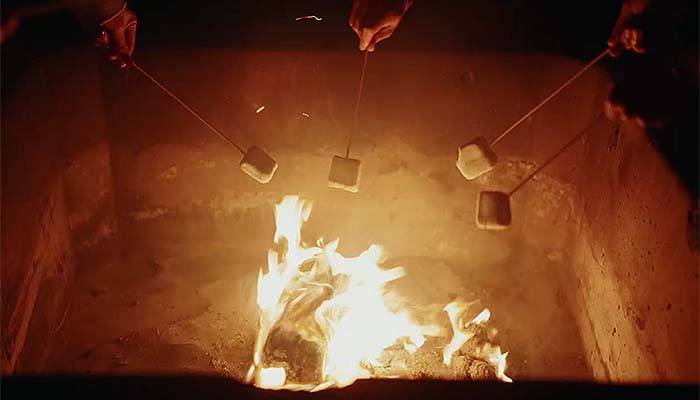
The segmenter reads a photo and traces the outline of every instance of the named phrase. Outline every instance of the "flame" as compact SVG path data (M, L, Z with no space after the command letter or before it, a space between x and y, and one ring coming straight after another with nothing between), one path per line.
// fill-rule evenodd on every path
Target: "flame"
M475 330L469 330L469 325L477 325L484 326L489 321L491 314L489 310L485 309L481 312L467 324L463 324L461 317L465 312L469 304L456 301L445 306L444 310L448 315L453 333L452 339L443 351L443 361L445 365L450 365L453 354L459 350L466 342L475 336ZM482 358L495 368L496 376L499 380L506 382L511 383L512 379L505 374L506 364L506 359L508 352L502 354L499 346L494 346L487 342L477 349L475 356Z
M283 368L277 367L275 368L263 368L260 370L258 383L261 388L275 388L280 387L284 385L286 380L286 372Z
M302 242L301 227L310 218L311 204L302 200L297 196L286 196L275 208L276 229L273 248L269 250L267 268L259 271L257 289L257 304L260 310L258 335L255 343L253 361L246 379L261 388L317 391L330 387L342 387L352 384L356 379L372 378L372 366L381 366L380 357L385 350L400 343L408 354L414 354L423 346L428 336L437 336L442 332L437 325L424 325L416 323L406 310L391 310L385 299L386 283L399 279L406 274L402 267L386 269L381 267L384 255L381 246L373 245L356 257L345 257L337 252L339 240L325 244L320 240L316 246L309 246ZM269 364L265 350L272 333L285 327L320 349L322 361L317 382L291 382L290 371L279 365ZM467 305L458 301L445 306L453 332L452 338L443 353L443 362L449 366L454 353L474 336L461 321ZM499 380L512 381L505 374L507 352L502 354L499 347L486 342L475 355L492 365ZM490 311L485 309L469 323L482 326L490 319Z

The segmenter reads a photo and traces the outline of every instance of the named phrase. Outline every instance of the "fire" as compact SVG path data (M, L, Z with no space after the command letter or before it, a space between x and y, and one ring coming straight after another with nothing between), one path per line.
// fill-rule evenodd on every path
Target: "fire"
M273 248L269 250L267 270L259 270L257 290L257 304L260 310L259 329L255 344L253 360L246 379L261 388L317 391L330 387L344 387L359 379L373 378L373 369L382 365L381 356L387 349L401 346L399 350L411 354L416 353L430 337L437 338L445 336L439 322L428 325L416 323L407 309L391 309L386 298L386 284L405 276L405 270L401 267L386 269L379 265L385 260L381 246L373 245L356 257L345 257L338 252L338 240L325 244L319 240L316 246L309 246L301 239L301 226L310 218L311 204L302 200L297 196L286 196L275 208L276 229ZM318 352L319 368L303 381L295 378L289 361L275 361L265 350L277 332L291 332ZM444 307L452 329L452 338L443 350L443 363L449 367L454 354L474 336L473 326L483 327L490 317L490 312L486 309L465 325L462 320L467 303L453 302ZM486 342L472 355L492 365L499 380L512 382L505 374L507 353L501 353L500 348Z
M460 302L453 302L445 306L444 310L448 315L453 333L452 339L443 351L443 361L446 365L450 365L451 359L454 353L460 349L465 343L474 337L475 331L469 330L469 326L479 325L483 327L485 323L489 320L491 315L489 310L485 309L467 324L463 324L461 317L468 305ZM512 379L505 375L506 361L507 353L501 353L499 346L493 346L487 342L482 347L477 349L476 356L480 356L491 365L495 367L496 377L505 382L512 382Z

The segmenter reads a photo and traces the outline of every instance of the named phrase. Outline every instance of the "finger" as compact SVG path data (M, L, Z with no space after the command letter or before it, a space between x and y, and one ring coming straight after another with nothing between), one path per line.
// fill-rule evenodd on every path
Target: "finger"
M618 122L618 110L613 104L613 103L608 100L606 100L604 104L604 110L606 117L610 120L614 122Z
M362 52L363 51L367 50L376 32L377 31L373 29L363 28L360 33L359 38L359 48Z
M634 51L641 54L645 53L645 50L643 42L643 32L637 29L626 29L623 33L622 41L625 49Z
M628 29L623 30L623 31L620 39L625 49L629 50L632 46L632 38L631 31L632 30Z
M631 40L632 44L631 49L637 53L644 54L646 51L644 43L644 34L642 30L634 29L631 34Z
M627 112L626 108L622 105L614 102L608 99L605 103L604 110L606 115L611 121L616 122L624 122L628 119Z
M349 19L349 25L354 32L359 35L358 26L358 19L352 15L351 15Z
M630 50L634 48L634 37L632 29L624 29L618 36L609 40L607 44L614 43L609 49L609 54L614 57L616 57L623 53L626 50Z
M124 55L128 55L129 53L128 47L126 42L125 29L117 29L109 32L110 44L110 60L114 61L120 59Z
M358 12L362 2L359 0L354 0L352 5L351 12L350 14L351 18L356 16Z
M618 18L611 32L610 37L607 42L608 46L608 52L612 57L616 57L623 53L625 49L622 40L622 35L624 30L627 25L627 21L629 18L629 5L624 1Z
M624 52L624 44L616 37L612 37L607 41L608 47L608 54L612 57L617 57Z
M609 54L614 57L615 57L622 53L624 50L621 39L622 33L623 30L616 26L613 30L607 42L609 50Z
M358 0L353 1L353 9L352 9L349 22L351 27L355 32L360 37L360 32L363 26L363 19L365 18L367 11L367 5L366 1Z
M119 65L119 68L125 68L133 66L133 61L132 57L127 55L123 55L121 58Z
M353 1L352 7L349 19L349 24L355 31L357 23L358 17L357 15L360 4L359 0L354 0L356 1Z
M612 57L617 57L621 55L624 51L624 46L620 43L619 43L608 49L608 54Z
M135 46L136 34L137 28L137 24L133 23L126 27L124 34L125 34L125 43L127 47L127 52L128 56L132 56Z
M370 42L368 46L367 50L371 52L375 51L377 43L390 37L391 37L395 29L389 26L385 26L376 33Z
M616 45L618 41L616 37L612 36L607 40L607 46L610 48Z

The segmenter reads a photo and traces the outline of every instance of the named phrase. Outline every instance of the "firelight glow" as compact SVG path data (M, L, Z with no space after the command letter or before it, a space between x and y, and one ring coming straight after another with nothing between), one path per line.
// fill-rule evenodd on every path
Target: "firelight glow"
M257 304L260 310L259 327L254 349L253 361L246 379L261 388L317 391L331 387L342 387L352 384L356 379L374 378L372 366L378 366L383 352L392 346L401 345L408 354L413 354L424 345L427 337L441 337L445 334L438 321L434 324L422 325L415 322L407 310L390 309L385 298L387 283L399 279L406 274L402 266L387 269L380 266L384 256L381 246L373 245L356 257L345 257L338 252L338 240L325 244L319 240L316 246L308 246L301 240L301 227L310 218L311 204L302 200L297 196L286 196L275 208L276 229L273 248L269 250L267 271L259 270L257 290ZM320 349L322 361L317 378L314 382L292 382L288 364L267 360L266 346L272 334L283 326L290 327L304 341L315 344ZM452 329L452 336L443 353L443 362L449 366L452 357L471 337L461 319L465 311L464 303L452 302L445 307ZM493 367L499 380L511 382L505 374L507 353L501 353L499 347L487 343L479 347L475 355ZM484 325L490 319L490 312L485 310L469 323Z

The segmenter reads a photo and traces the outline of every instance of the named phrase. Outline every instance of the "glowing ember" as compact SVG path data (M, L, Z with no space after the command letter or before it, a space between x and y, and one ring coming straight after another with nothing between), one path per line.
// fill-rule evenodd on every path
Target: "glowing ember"
M276 229L273 248L268 252L268 267L259 271L257 293L257 304L260 309L259 330L255 345L253 361L246 380L262 388L317 391L330 387L344 387L358 379L378 377L375 371L384 366L386 351L402 352L408 357L415 357L429 336L447 342L442 320L429 325L417 324L406 309L390 309L385 297L387 293L386 284L405 276L405 270L400 267L385 269L380 266L384 256L381 247L373 245L355 258L346 258L337 252L338 240L325 244L320 240L316 246L307 246L301 239L301 228L310 216L311 204L300 200L298 196L286 196L276 207ZM483 328L491 316L487 308L467 324L462 323L468 304L457 301L444 306L452 328L452 336L443 351L443 363L449 367L456 352L476 336L475 328ZM505 374L507 353L501 353L499 348L486 341L475 348L471 356L487 363L494 369L497 379L508 382L512 381ZM283 357L267 348L274 342L284 341L280 337L292 338L281 350L287 352ZM306 370L301 372L293 363L306 364ZM404 371L408 376L408 369L403 362Z

